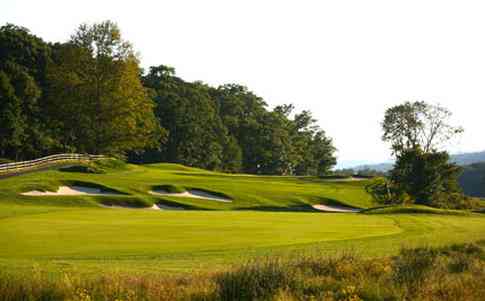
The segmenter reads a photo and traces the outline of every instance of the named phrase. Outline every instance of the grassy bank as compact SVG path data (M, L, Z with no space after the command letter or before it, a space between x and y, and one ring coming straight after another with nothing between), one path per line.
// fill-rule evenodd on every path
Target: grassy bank
M310 205L319 203L330 204L345 204L357 207L366 208L374 206L372 200L363 187L364 182L351 182L327 180L314 177L298 177L258 176L239 174L227 174L207 171L174 164L130 165L108 168L98 163L97 168L103 167L103 173L93 173L51 170L23 175L0 180L0 203L12 202L22 204L36 204L41 205L47 202L53 203L58 200L60 204L83 201L92 205L101 198L72 196L58 198L54 197L47 199L19 195L19 193L37 189L46 190L55 190L60 186L75 182L89 183L124 193L133 198L137 198L148 205L159 202L200 210L241 210L245 209L256 210L312 210ZM188 198L150 195L150 191L160 187L172 187L179 192L188 189L199 189L227 196L231 199L232 203L224 203Z

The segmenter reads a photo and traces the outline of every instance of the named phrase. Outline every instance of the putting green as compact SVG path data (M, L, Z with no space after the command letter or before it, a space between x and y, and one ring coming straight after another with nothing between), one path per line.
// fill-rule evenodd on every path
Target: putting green
M34 214L28 214L0 220L0 256L19 258L97 258L148 257L170 255L182 253L196 253L216 251L229 251L253 248L267 248L290 245L306 244L327 241L344 240L396 234L402 231L392 219L372 216L345 214L240 212L202 212L192 211L182 212L109 209L80 209Z

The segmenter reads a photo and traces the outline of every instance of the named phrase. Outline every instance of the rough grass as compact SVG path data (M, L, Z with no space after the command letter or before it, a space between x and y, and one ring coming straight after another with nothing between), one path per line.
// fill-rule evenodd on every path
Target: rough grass
M483 243L454 245L438 248L425 248L402 249L397 256L379 258L370 260L351 253L334 256L326 256L316 253L295 255L290 257L263 257L222 270L216 270L206 273L195 273L171 276L154 273L141 274L105 273L91 277L83 277L75 273L47 274L35 267L28 273L12 273L4 271L0 272L0 300L10 301L17 300L71 300L75 301L98 300L285 300L456 300L470 301L483 299L485 292L485 260Z

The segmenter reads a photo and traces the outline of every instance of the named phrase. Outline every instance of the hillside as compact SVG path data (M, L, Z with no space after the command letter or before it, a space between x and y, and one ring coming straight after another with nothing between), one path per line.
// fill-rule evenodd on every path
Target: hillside
M33 173L1 180L0 200L23 204L27 203L38 202L40 198L18 194L35 190L44 190L55 191L62 186L76 186L99 187L108 191L119 192L117 196L94 197L78 196L41 198L54 205L73 203L93 206L97 203L108 205L127 205L147 207L157 204L188 209L219 210L312 210L311 204L333 204L354 207L367 208L373 205L371 198L364 190L365 181L349 181L329 180L313 177L259 176L240 174L229 174L208 171L176 164L160 164L138 165L129 164L109 170L102 174L78 172L86 170L82 168L73 168ZM182 192L193 189L227 197L231 202L204 201L196 198L155 194L151 191L161 189L177 192Z

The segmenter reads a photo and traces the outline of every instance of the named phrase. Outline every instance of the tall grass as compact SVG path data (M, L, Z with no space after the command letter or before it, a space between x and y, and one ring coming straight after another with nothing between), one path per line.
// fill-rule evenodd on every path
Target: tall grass
M169 276L163 275L141 275L107 274L92 278L85 278L78 275L67 274L57 275L47 274L34 267L30 274L21 274L0 272L0 300L69 300L76 301L107 300L282 300L474 300L482 300L485 295L485 242L473 244L456 245L440 248L402 249L398 256L375 259L368 259L350 254L328 257L315 254L294 256L289 258L275 257L262 258L222 271L197 274Z

